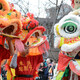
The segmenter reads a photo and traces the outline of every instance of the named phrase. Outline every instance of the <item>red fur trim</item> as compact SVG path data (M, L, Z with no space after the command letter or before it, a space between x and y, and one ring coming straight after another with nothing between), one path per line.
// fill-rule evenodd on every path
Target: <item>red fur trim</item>
M3 6L3 9L6 11L0 10L0 15L4 15L8 13L10 9L8 2L5 0L0 0L0 4L1 2Z

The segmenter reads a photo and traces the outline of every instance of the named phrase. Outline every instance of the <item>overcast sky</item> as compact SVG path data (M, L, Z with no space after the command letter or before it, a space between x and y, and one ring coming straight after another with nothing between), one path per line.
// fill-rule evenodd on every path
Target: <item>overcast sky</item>
M38 16L38 14L40 10L40 17L45 17L46 16L45 10L44 9L45 6L43 4L47 3L47 6L50 7L48 6L48 0L25 0L26 2L29 1L29 12L34 13L34 15ZM66 3L68 4L71 5L71 3L70 0L65 0L65 3ZM6 0L10 2L13 2L13 3L18 0ZM62 0L59 0L59 5L61 3ZM54 5L51 2L52 6ZM54 0L54 3L56 0ZM52 2L53 0L51 0ZM38 9L39 7L40 9ZM37 5L40 5L40 6ZM24 1L24 0L23 1ZM26 3L25 4L26 4ZM50 6L51 6L51 5ZM18 9L18 8L17 8Z

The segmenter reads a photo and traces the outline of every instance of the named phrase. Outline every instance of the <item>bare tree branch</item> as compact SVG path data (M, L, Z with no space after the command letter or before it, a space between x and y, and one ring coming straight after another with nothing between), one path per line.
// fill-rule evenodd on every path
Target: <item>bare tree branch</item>
M15 4L21 1L22 0L10 0L12 1L10 2Z
M63 3L63 0L62 0L60 6L59 7L57 6L58 2L56 5L57 11L56 15L57 13L56 18L55 24L57 22L57 18L59 14L61 7ZM57 0L57 1L58 1L59 0Z
M49 0L53 5L57 5L54 3L50 0Z
M24 11L26 10L22 10L24 9L21 7L22 6L17 3L14 3L19 6L20 8L24 13L24 14L28 13Z

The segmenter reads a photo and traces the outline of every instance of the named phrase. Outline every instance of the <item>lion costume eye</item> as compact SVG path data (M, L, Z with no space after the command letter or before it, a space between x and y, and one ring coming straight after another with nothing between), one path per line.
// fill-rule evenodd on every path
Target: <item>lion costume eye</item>
M69 34L71 34L75 32L76 32L77 28L77 25L76 24L71 22L66 22L68 23L64 23L62 26L65 32Z
M4 9L3 8L2 4L0 2L0 10Z

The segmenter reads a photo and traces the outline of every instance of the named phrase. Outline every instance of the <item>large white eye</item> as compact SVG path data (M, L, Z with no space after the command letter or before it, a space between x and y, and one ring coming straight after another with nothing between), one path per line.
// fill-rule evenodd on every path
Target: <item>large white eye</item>
M80 33L79 30L80 29L78 23L73 21L66 21L64 22L60 25L59 30L60 35L66 38L70 38L79 36Z
M61 36L65 38L69 38L78 37L80 34L80 17L75 15L69 14L71 15L67 15L60 20L59 23L59 28L58 26L59 30L60 31L58 31L60 35Z
M77 30L77 25L75 23L69 22L67 22L63 24L62 27L66 33L71 34L76 32Z

